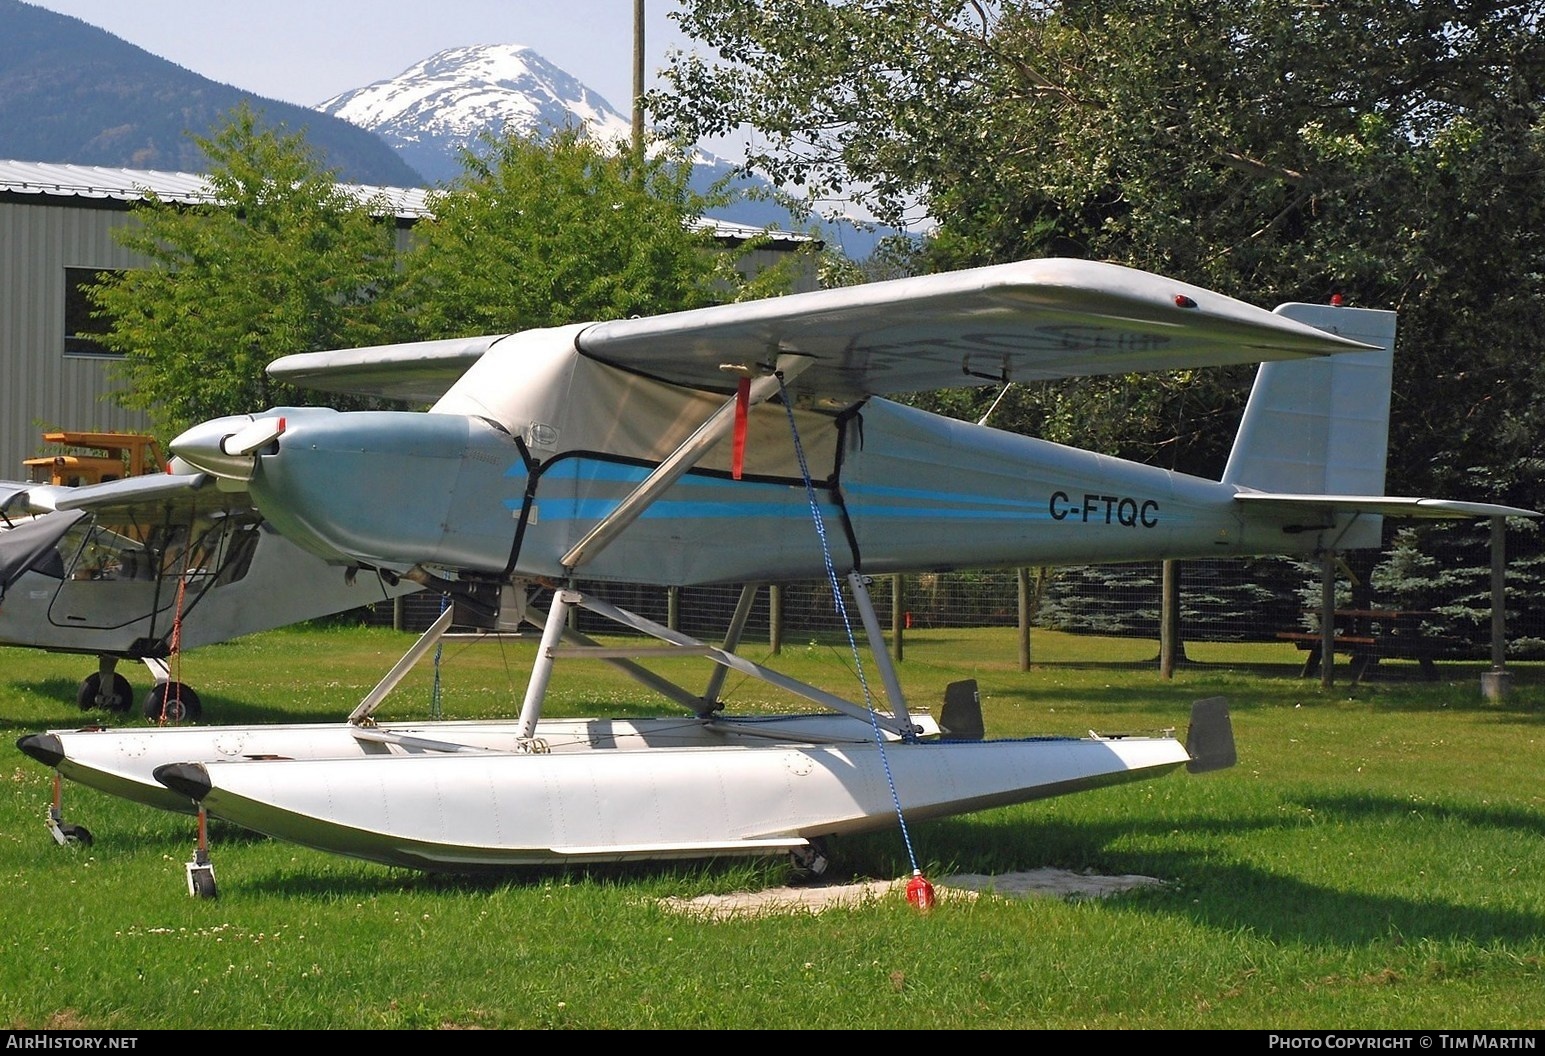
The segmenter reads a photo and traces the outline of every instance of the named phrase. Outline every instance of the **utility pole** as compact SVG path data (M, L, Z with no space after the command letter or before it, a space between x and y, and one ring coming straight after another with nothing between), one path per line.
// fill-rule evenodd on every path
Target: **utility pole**
M642 162L644 147L643 110L645 37L645 0L634 0L633 102L632 111L632 145L636 159Z

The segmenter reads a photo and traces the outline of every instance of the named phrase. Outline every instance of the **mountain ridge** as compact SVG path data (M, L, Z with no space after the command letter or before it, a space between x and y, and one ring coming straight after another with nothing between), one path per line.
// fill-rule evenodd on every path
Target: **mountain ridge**
M351 182L393 186L423 186L424 178L375 134L316 110L266 98L205 78L74 17L55 13L17 0L0 1L0 150L19 160L198 172L207 162L192 135L207 136L222 127L231 112L244 101L269 125L292 133L301 131L327 167Z
M585 124L602 141L631 138L633 124L598 93L522 44L473 45L436 52L396 75L339 94L310 108L273 100L203 77L81 20L17 0L0 0L0 154L21 161L200 172L208 160L193 138L218 132L238 105L246 102L265 124L288 133L302 133L322 164L346 182L407 188L443 186L463 173L463 151L477 151L481 134L511 132L539 136L568 125ZM738 173L733 163L700 151L694 158L692 187L703 194L724 180L736 199L713 213L718 220L790 231L810 229L777 201L766 181ZM853 257L872 248L874 237L841 224L839 237ZM832 238L832 224L822 224L824 237Z

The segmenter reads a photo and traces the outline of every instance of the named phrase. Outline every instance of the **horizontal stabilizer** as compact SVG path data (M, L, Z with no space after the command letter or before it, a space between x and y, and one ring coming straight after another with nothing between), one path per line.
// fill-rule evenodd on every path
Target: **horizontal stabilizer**
M1431 498L1326 494L1315 495L1250 492L1241 492L1235 496L1236 501L1252 505L1307 509L1344 513L1361 513L1401 518L1438 520L1501 517L1540 518L1540 512L1527 509L1494 504Z

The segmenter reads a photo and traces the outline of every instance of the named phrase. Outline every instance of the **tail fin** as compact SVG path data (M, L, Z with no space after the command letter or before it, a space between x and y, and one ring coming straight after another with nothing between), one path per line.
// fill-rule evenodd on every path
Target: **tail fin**
M1222 481L1259 492L1380 496L1384 489L1396 316L1394 312L1296 303L1280 305L1275 313L1378 348L1309 359L1267 362L1260 366Z
M1287 303L1275 310L1286 317L1374 347L1312 359L1267 362L1260 366L1222 482L1235 486L1235 501L1258 510L1318 511L1303 524L1282 526L1281 531L1320 530L1319 546L1332 550L1379 547L1384 517L1454 519L1543 516L1537 511L1493 504L1433 498L1385 496L1384 492L1393 357L1396 323L1394 312Z

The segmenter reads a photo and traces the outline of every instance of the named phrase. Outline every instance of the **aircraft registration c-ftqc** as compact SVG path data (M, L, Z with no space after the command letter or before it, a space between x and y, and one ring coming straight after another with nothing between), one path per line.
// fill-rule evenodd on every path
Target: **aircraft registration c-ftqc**
M289 356L269 367L274 378L323 390L433 402L428 413L285 408L202 423L171 443L178 458L242 491L285 539L320 559L458 594L504 595L507 612L543 629L518 719L495 723L376 724L371 717L397 670L336 727L211 727L123 732L54 730L21 738L22 749L75 781L344 855L426 870L781 853L819 869L828 838L1156 776L1183 766L1198 772L1232 765L1235 746L1225 701L1198 701L1185 744L1171 735L988 739L972 686L964 683L936 716L908 706L867 595L867 576L933 570L1335 551L1380 545L1381 517L1535 516L1508 506L1383 495L1395 318L1392 312L1290 303L1273 312L1161 276L1098 262L1046 259L639 318L475 338ZM885 393L1259 362L1261 366L1222 480L1207 480L940 416L882 398ZM856 688L852 701L798 682L735 652L758 585L826 578L840 612L857 611L884 701ZM587 654L621 664L682 711L650 720L544 719L543 704L558 659ZM709 645L596 597L593 584L744 585L722 643ZM718 696L728 671L764 679L819 706L819 714L730 716ZM665 646L605 647L568 628L576 606ZM666 681L639 661L664 649L705 659L703 688ZM189 891L214 892L202 823Z

